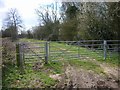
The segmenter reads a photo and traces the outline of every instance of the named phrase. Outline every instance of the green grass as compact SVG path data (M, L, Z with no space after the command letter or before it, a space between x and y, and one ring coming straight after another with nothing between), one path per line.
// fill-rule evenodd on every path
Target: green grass
M27 88L27 87L31 88L36 87L38 83L43 83L41 84L43 85L38 87L44 88L45 87L52 86L58 81L51 79L53 78L50 78L48 74L44 73L44 71L34 71L32 68L32 64L29 64L28 66L28 63L26 67L28 67L23 70L25 70L23 74L21 74L19 69L16 67L11 66L13 65L7 65L7 68L4 69L3 83L3 87L12 88L10 87L14 88L18 87L16 88ZM37 84L35 81L35 80L39 81ZM11 69L8 69L9 68Z
M42 42L42 40L31 39L23 38L24 39L19 39L20 42ZM43 42L44 42L44 41L43 40Z
M105 73L104 73L102 68L98 65L89 61L85 61L75 60L69 60L70 65L75 66L82 68L86 70L91 70L96 73L99 74L104 74L105 76Z
M62 62L58 61L60 62L49 61L48 64L45 64L45 68L50 69L52 70L52 74L59 74L63 73L63 67L62 69L63 65Z

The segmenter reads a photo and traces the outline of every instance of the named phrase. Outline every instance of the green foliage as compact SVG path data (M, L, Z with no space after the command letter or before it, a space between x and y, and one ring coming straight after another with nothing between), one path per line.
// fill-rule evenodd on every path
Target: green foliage
M40 72L32 70L32 66L34 66L29 64L26 66L25 73L21 75L19 70L18 68L11 65L8 66L8 64L6 69L4 69L3 76L3 81L2 79L3 83L3 87L12 88L17 88L15 87L20 88L28 88L26 87L32 88L37 86L38 85L37 81L42 84L39 85L40 88L48 87L49 86L53 86L56 82L56 81L49 77L48 74L44 73L44 71L38 71ZM11 69L8 69L9 68Z
M66 40L70 41L75 40L75 38L77 34L77 30L76 26L77 28L77 23L76 19L72 19L72 20L67 21L62 24L61 25L61 31L60 32L61 40L65 40L68 41Z
M98 16L101 14L100 11L99 12L95 9L97 8L99 11L100 9L99 8L102 6L97 6L100 4L98 3L86 3L85 5L84 3L82 7L85 8L86 12L83 11L82 15L81 12L78 17L79 17L80 21L79 28L79 30L80 28L79 33L82 39L101 39L101 35L100 37L101 33L101 27L100 27L103 22L99 21L102 19ZM86 4L87 7L85 7ZM95 36L96 34L97 36L98 37ZM82 10L81 11L82 13Z
M111 3L107 2L109 3L101 2L103 3L99 3L93 2L95 3L90 2L86 3L74 3L73 1L74 5L72 6L71 7L72 3L63 3L63 4L62 8L64 9L63 12L66 12L65 15L63 23L67 28L68 22L67 25L65 20L69 18L70 19L71 19L75 16L76 17L77 15L77 20L80 21L76 23L79 24L76 26L78 29L76 36L78 36L80 40L81 39L92 39L103 40L107 39L105 40L112 39L110 40L118 39L119 31L118 32L119 26L119 22L120 18L119 11L120 10L119 7L119 2ZM71 28L71 31L72 31L72 27L71 26L69 29ZM71 25L74 23L69 24ZM65 32L61 33L64 34L64 33ZM74 29L76 29L75 27ZM75 8L76 7L78 8ZM72 33L74 32L71 32Z
M32 38L33 38L32 32L29 30L27 32L27 38L31 39Z
M58 32L59 28L59 21L54 21L56 22L50 21L46 23L45 22L44 26L39 26L34 28L33 31L33 38L44 40L58 40L59 30Z
M78 31L77 26L78 28L78 23L77 16L78 8L75 6L73 6L69 5L66 10L65 12L66 16L65 20L64 21L61 25L61 28L59 29L61 29L59 33L60 33L60 39L63 40L70 40L71 41L76 39Z
M78 10L78 9L75 5L73 6L69 6L65 12L67 17L65 18L73 19L71 18L76 18Z
M120 29L119 21L120 23L120 2L112 2L114 3L110 2L108 3L107 4L108 8L109 22L110 29L113 34L113 38L115 39L119 39L118 38L120 34L119 27Z

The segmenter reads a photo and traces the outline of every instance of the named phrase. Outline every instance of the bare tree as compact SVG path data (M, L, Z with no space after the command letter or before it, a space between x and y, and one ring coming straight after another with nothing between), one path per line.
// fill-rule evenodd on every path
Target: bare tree
M22 21L20 15L19 16L18 12L16 8L13 9L12 7L9 11L10 12L7 12L5 20L4 18L3 26L5 30L10 29L11 32L9 33L11 36L12 40L17 40L18 32L19 29L22 28Z
M59 29L59 19L60 19L57 15L57 3L55 4L51 3L53 4L47 5L46 4L46 9L44 6L40 6L40 8L35 10L37 11L36 12L38 16L39 20L40 26L42 26L41 30L40 30L43 35L44 33L44 37L42 37L46 40L58 40L58 35L59 31L58 33Z

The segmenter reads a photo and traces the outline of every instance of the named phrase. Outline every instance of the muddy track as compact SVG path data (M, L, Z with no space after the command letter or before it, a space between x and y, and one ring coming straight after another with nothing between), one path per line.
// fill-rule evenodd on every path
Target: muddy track
M119 66L118 65L114 67L105 62L100 62L94 59L90 59L90 57L86 57L89 58L85 60L88 61L90 61L100 66L109 77L109 78L113 78L117 80L118 78L119 80L118 76L119 78L119 73L118 73L120 70Z
M118 69L111 67L105 63L103 63L101 64L100 62L96 61L92 61L92 62L100 65L100 67L104 67L104 71L108 76L106 77L102 75L99 75L91 71L84 70L84 69L73 66L72 66L69 64L68 63L65 67L65 71L63 76L62 74L62 78L56 87L61 88L61 87L64 88L90 88L94 89L103 88L109 89L113 88L117 88L119 87L118 82L119 81L118 78L118 71L117 71ZM103 65L105 66L102 66Z

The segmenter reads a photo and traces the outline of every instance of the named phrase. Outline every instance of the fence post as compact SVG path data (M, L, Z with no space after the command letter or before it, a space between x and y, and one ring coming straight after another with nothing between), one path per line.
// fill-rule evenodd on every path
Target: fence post
M49 50L48 42L45 42L45 64L49 63L48 62L49 52L48 48Z
M80 58L80 41L78 41L78 58Z
M20 67L20 56L19 47L19 43L17 43L16 46L16 54L17 66Z
M20 43L19 43L17 44L16 45L16 53L17 65L19 69L20 67L21 72L23 72L23 53L21 52L22 50L21 51L22 47Z
M105 39L103 45L105 46L103 47L104 53L104 60L106 60L107 54L107 41Z
M25 61L23 60L25 60L24 51L24 44L22 44L22 65L24 66Z

